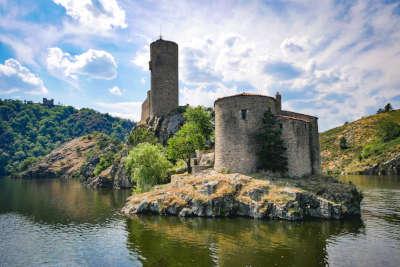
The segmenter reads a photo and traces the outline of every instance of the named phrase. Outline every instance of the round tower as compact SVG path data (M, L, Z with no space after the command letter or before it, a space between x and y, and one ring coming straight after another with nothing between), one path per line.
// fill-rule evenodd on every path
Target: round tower
M178 107L178 45L174 42L164 40L160 39L150 44L150 57L149 68L151 72L151 85L150 108L150 116L151 118L155 116L159 117L166 114Z
M275 99L269 96L245 94L240 94L217 99L214 104L215 114L215 163L214 168L218 171L224 171L245 173L249 173L257 171L257 152L259 148L256 139L256 134L260 132L262 121L264 114L267 110L271 110L273 114L277 113L277 104Z

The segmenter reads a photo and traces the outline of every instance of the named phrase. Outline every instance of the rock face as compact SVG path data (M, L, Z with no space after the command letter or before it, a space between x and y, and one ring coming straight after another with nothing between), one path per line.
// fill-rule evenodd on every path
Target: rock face
M183 113L184 107L181 107L176 110L163 117L155 117L150 120L147 124L148 128L153 131L160 140L162 144L166 144L169 137L170 137L177 132L184 123L185 119L184 120Z
M175 175L170 179L172 183L154 188L152 191L140 194L135 194L130 197L122 210L125 215L144 214L174 215L186 217L190 216L211 217L241 216L262 219L302 220L308 218L339 219L350 216L360 216L361 193L353 185L340 183L334 179L325 177L321 178L313 177L302 179L277 179L257 178L236 173L232 174L223 174L212 171L204 171L194 175Z
M77 138L65 143L40 160L39 162L33 165L25 171L20 174L17 178L31 179L48 178L59 178L64 179L75 178L79 178L81 182L91 187L100 188L104 187L113 188L131 188L132 184L129 176L126 172L124 166L124 162L127 152L124 150L118 151L120 146L110 141L105 135L98 134L91 135ZM116 160L109 166L96 175L94 170L101 160L101 156L108 153L115 156Z
M359 174L372 175L399 175L400 173L400 154L385 162L376 165L372 167L365 170L359 172Z
M65 143L53 151L20 175L18 178L32 179L43 178L68 178L78 173L86 161L86 156L89 151L95 147L98 140L95 138L80 137ZM94 167L98 162L93 162ZM83 172L88 172L91 170L88 169Z

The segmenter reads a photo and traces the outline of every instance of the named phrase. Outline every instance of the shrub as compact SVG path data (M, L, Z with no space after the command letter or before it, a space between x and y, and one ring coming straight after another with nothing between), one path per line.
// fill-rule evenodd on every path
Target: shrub
M378 123L378 133L380 137L383 142L387 142L392 140L400 136L400 125L392 121L388 121L386 120Z
M152 131L145 127L137 127L133 129L128 138L128 144L132 146L135 146L141 143L145 143L156 144L158 140L157 139L155 135Z
M339 146L341 150L344 150L348 148L347 139L343 136L342 136L339 141Z
M125 162L125 166L133 181L136 182L136 190L140 192L144 191L148 191L152 186L163 182L167 180L168 172L169 168L171 167L171 163L167 159L165 155L164 150L162 146L157 144L144 143L140 143L131 150L128 155Z

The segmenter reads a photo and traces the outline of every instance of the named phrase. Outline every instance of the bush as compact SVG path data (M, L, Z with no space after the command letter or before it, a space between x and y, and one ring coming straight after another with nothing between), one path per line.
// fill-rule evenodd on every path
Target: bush
M344 150L348 148L347 140L346 138L342 136L339 141L339 146L341 150Z
M165 155L164 150L162 146L157 144L144 143L140 143L130 151L126 159L125 164L126 168L132 179L136 184L136 191L142 192L144 191L148 191L152 186L167 181L168 171L171 166L171 164L167 159Z
M128 138L128 144L132 146L135 146L141 143L145 143L156 144L158 141L155 135L152 131L145 127L137 127L133 129Z
M400 125L392 121L382 121L378 123L378 133L380 137L383 142L387 142L392 140L400 136Z

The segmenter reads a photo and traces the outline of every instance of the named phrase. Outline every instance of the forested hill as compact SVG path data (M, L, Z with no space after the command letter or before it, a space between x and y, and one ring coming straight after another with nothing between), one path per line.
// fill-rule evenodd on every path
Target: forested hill
M332 129L320 134L322 166L324 172L333 173L343 173L386 174L395 174L399 171L400 167L400 110L391 110L391 105L388 110L380 109L376 115L365 117L350 123L346 123L339 127Z
M22 169L40 157L47 154L53 149L68 140L97 131L107 134L112 137L123 141L134 125L132 121L112 117L108 114L102 114L91 109L84 108L79 110L69 106L56 105L27 102L23 102L18 100L0 100L0 177Z

